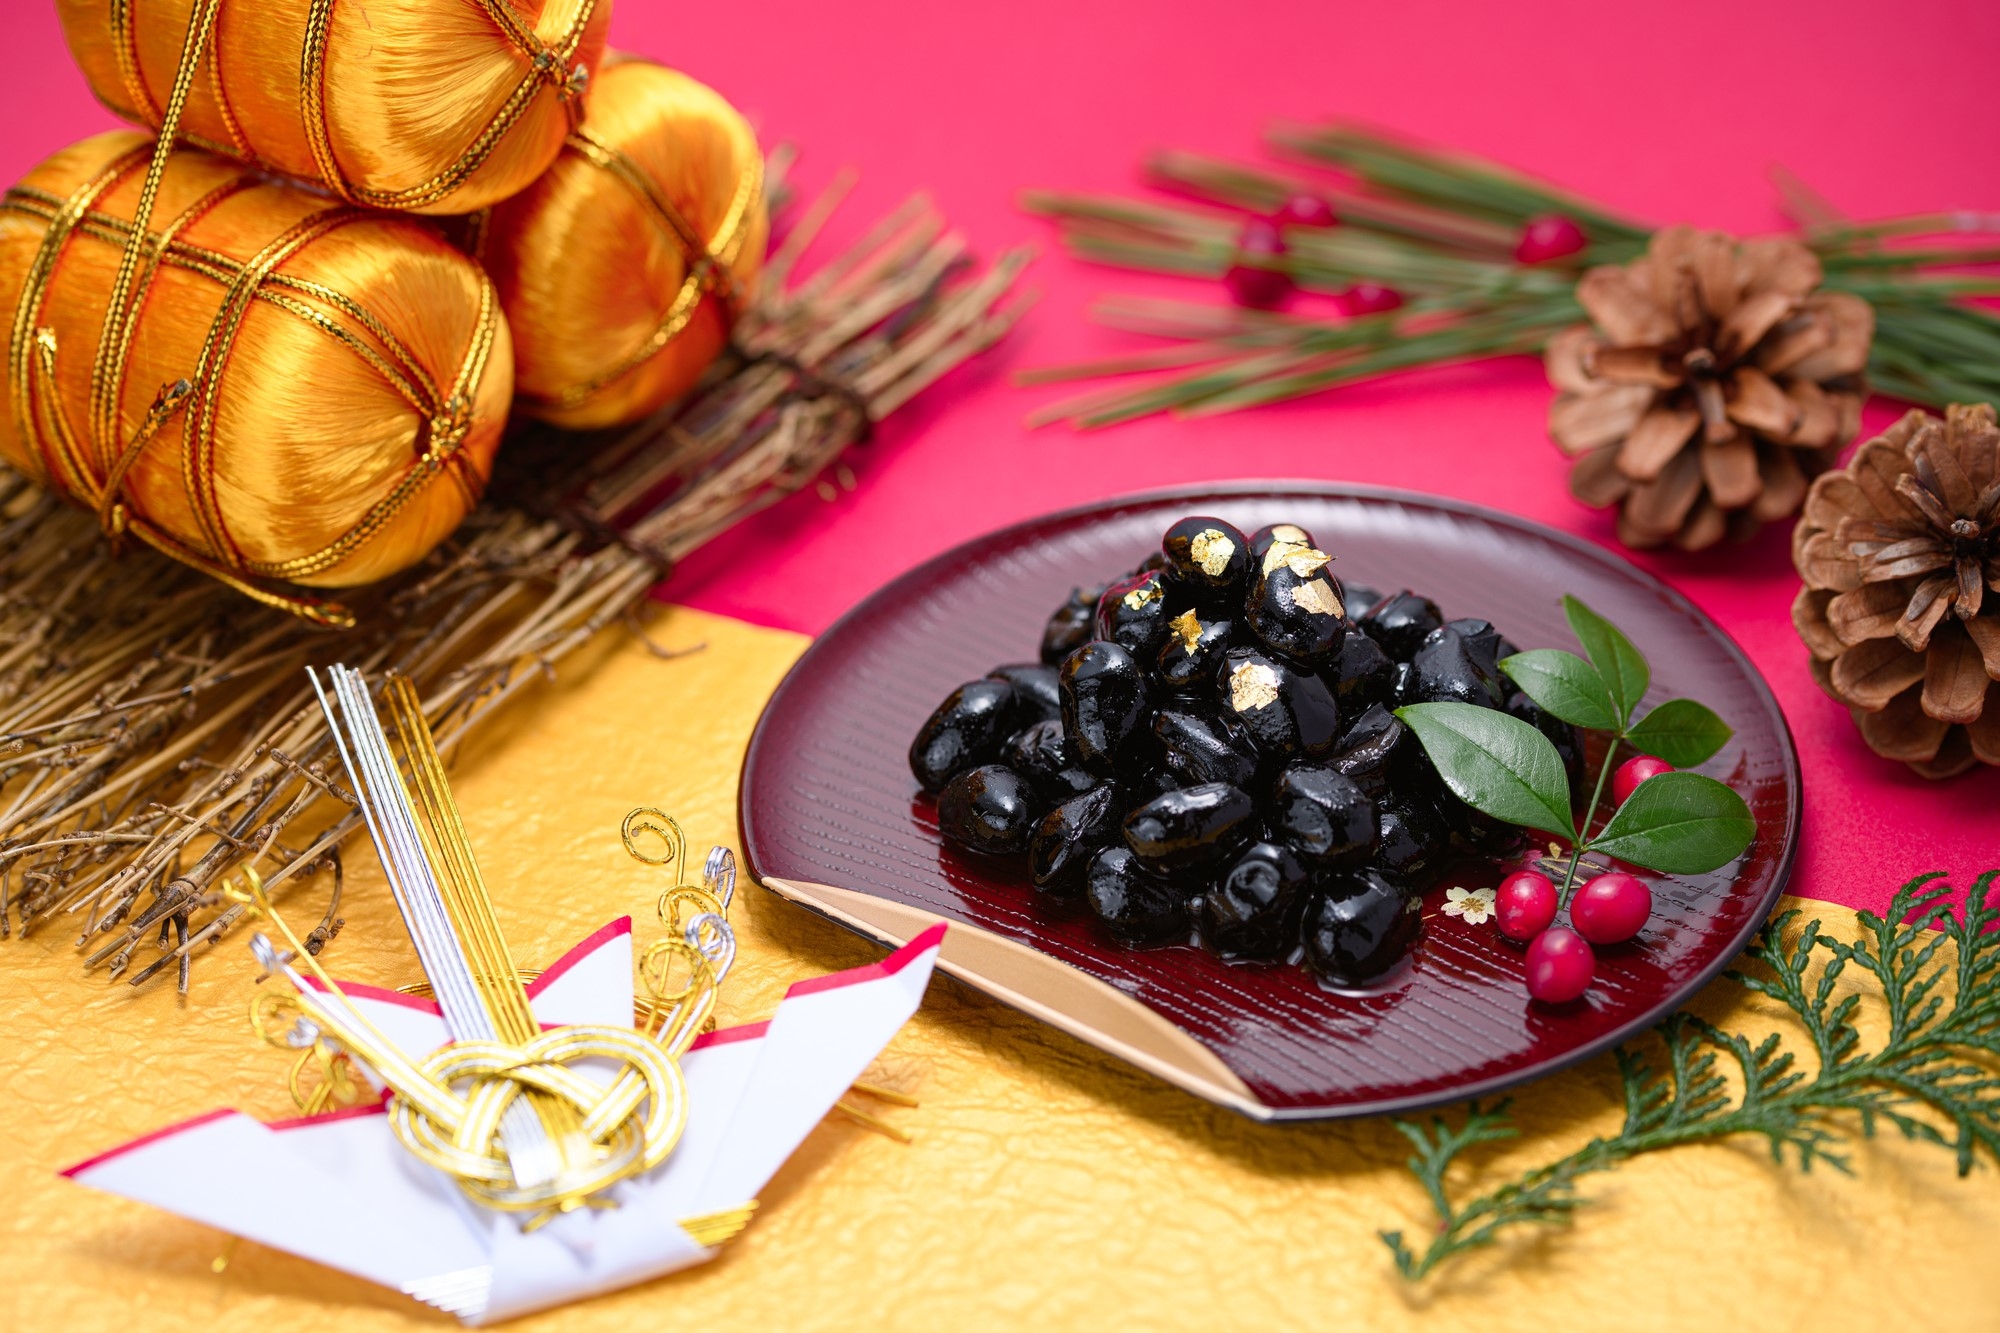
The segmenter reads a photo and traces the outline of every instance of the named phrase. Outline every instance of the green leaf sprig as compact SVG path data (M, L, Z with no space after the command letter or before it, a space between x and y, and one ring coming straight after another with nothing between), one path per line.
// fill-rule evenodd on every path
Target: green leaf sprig
M1755 836L1755 822L1741 796L1714 778L1686 771L1659 774L1641 784L1600 829L1591 832L1621 745L1655 756L1682 771L1710 760L1734 733L1712 710L1690 699L1673 699L1641 712L1651 680L1647 659L1623 632L1574 596L1564 596L1563 611L1587 657L1558 649L1536 649L1508 656L1497 665L1541 710L1573 725L1610 734L1608 746L1581 822L1576 821L1568 778L1554 745L1534 726L1505 712L1463 703L1418 703L1397 709L1455 796L1495 819L1556 835L1572 845L1558 894L1566 907L1586 854L1595 853L1664 873L1697 874L1716 870L1742 854Z
M1919 876L1899 888L1885 914L1859 913L1860 938L1845 942L1823 933L1816 919L1793 934L1797 910L1774 917L1744 956L1749 966L1726 977L1790 1009L1804 1030L1811 1052L1795 1052L1778 1033L1756 1040L1679 1012L1655 1029L1665 1063L1623 1047L1616 1052L1626 1116L1618 1132L1466 1199L1454 1198L1445 1177L1471 1149L1517 1136L1507 1103L1468 1106L1462 1123L1395 1121L1415 1150L1406 1165L1422 1183L1437 1217L1422 1250L1412 1249L1400 1230L1379 1232L1404 1278L1419 1280L1449 1259L1492 1244L1517 1226L1565 1222L1583 1202L1579 1180L1647 1153L1745 1135L1764 1138L1775 1160L1809 1172L1815 1164L1853 1174L1845 1146L1854 1131L1869 1139L1884 1125L1915 1142L1948 1149L1964 1177L1981 1158L2000 1166L2000 932L1994 869L1979 877L1956 915L1942 872ZM1850 968L1869 978L1886 1003L1889 1030L1878 1048L1865 1051L1855 1020L1862 998L1838 985Z

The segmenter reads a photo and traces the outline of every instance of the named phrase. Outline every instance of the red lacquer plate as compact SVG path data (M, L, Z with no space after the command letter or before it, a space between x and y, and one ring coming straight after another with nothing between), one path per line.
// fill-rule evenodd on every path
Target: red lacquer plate
M1775 904L1794 861L1801 809L1798 763L1778 702L1739 648L1684 596L1598 547L1533 523L1456 501L1384 490L1273 482L1148 494L1048 516L978 538L905 574L856 607L811 647L772 697L747 752L741 792L742 843L755 874L775 891L883 943L901 943L939 919L951 922L940 968L1194 1093L1261 1119L1307 1119L1406 1111L1488 1093L1558 1070L1640 1032L1682 1003L1738 955ZM1585 999L1557 1009L1528 1001L1522 952L1490 923L1474 926L1440 911L1447 887L1495 883L1497 865L1451 875L1426 898L1426 932L1409 962L1368 993L1330 993L1299 966L1232 967L1189 945L1133 952L1102 937L1086 913L1053 908L1035 895L1024 868L947 849L905 761L908 743L933 706L956 686L1002 663L1034 659L1045 619L1076 584L1102 583L1140 562L1174 519L1196 513L1220 516L1246 531L1287 520L1311 530L1345 582L1426 593L1450 616L1486 617L1520 647L1575 647L1558 602L1571 592L1620 625L1652 662L1651 703L1683 695L1708 703L1735 729L1734 739L1705 769L1743 794L1758 822L1758 838L1743 858L1711 876L1654 877L1655 916L1635 942L1599 950L1598 979Z

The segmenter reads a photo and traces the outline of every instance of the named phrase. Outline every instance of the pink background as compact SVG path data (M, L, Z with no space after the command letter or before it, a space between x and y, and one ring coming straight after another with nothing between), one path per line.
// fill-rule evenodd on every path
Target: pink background
M1468 3L1198 5L1017 0L989 7L915 0L845 5L776 0L748 7L621 0L613 42L681 66L736 100L767 136L800 144L808 186L848 163L865 174L835 240L915 190L926 190L985 255L1027 240L1047 250L1047 230L1014 206L1026 186L1129 191L1142 152L1161 145L1248 156L1268 120L1350 116L1500 159L1640 217L1759 232L1782 224L1765 171L1781 162L1858 217L1958 207L2000 211L2000 100L1993 93L2000 9L1970 0L1882 5L1685 0L1675 5ZM1022 427L1023 414L1062 389L1015 390L1010 370L1121 350L1129 344L1083 321L1088 300L1109 291L1211 297L1197 286L1085 267L1049 252L1030 271L1042 302L1011 342L889 423L856 461L860 488L834 505L798 496L689 561L671 595L760 623L814 633L892 575L982 529L1116 493L1207 479L1317 477L1431 489L1513 511L1609 544L1609 522L1567 499L1561 462L1542 430L1549 393L1536 364L1522 360L1421 374L1229 418L1144 422L1092 436ZM1807 828L1793 891L1858 906L1879 906L1905 877L1938 868L1964 881L2000 862L2000 771L1932 785L1868 753L1844 713L1813 686L1787 613L1796 585L1781 526L1750 545L1697 556L1636 557L1715 615L1761 666L1790 717L1807 778ZM69 63L51 9L36 0L11 0L7 40L0 53L0 177L11 181L53 149L111 123ZM1878 429L1901 409L1877 403L1867 421Z

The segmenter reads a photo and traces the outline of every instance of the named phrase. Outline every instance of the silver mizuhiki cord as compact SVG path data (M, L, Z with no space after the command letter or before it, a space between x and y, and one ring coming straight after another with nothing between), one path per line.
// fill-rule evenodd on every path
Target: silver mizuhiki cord
M462 945L448 915L417 824L410 797L361 672L337 664L327 670L332 699L315 671L308 672L338 751L353 786L395 900L437 1000L446 1028L455 1040L498 1040L498 1034L482 1001ZM561 1170L560 1153L531 1105L517 1098L501 1116L501 1139L518 1184L525 1187L552 1180Z

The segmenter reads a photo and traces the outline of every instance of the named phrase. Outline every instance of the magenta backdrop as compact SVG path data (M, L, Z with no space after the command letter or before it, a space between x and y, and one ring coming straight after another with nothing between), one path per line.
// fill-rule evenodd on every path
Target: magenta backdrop
M1128 190L1141 153L1160 145L1244 155L1271 118L1356 117L1513 163L1640 217L1758 231L1782 224L1765 172L1781 162L1856 216L1951 208L2000 209L2000 99L1993 95L2000 9L1977 0L1768 4L1707 0L1662 5L1479 3L1197 5L1024 0L992 7L930 2L688 5L619 0L614 43L680 65L738 102L770 139L802 147L808 185L851 163L866 176L835 241L914 190L927 190L984 254L1048 235L1014 206L1026 186ZM899 571L971 534L1050 509L1153 486L1224 478L1329 478L1443 491L1610 542L1609 523L1567 499L1561 462L1542 431L1549 390L1526 360L1417 374L1323 398L1210 421L1148 421L1094 436L1023 428L1023 414L1052 393L1010 388L1009 371L1125 347L1082 318L1091 297L1108 291L1199 294L1186 285L1082 266L1050 253L1030 271L1042 299L1015 339L890 422L858 460L859 491L833 505L798 496L698 555L680 573L671 595L704 608L811 634ZM1807 835L1793 891L1856 906L1877 906L1909 874L1942 868L1963 882L2000 862L2000 771L1932 785L1868 753L1844 713L1813 687L1787 614L1796 585L1781 528L1750 545L1693 557L1637 558L1689 594L1738 638L1775 687L1798 741L1807 782ZM8 0L10 37L0 54L0 178L12 181L49 151L111 123L71 66L46 3ZM1898 409L1877 403L1867 423L1879 429Z

